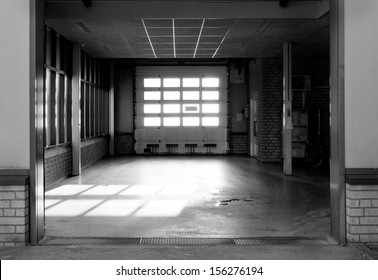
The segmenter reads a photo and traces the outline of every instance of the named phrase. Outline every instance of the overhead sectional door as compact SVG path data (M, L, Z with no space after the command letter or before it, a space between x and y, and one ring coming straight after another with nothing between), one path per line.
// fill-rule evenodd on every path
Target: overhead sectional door
M227 152L227 70L225 66L138 66L136 70L136 105L135 136L136 140L135 149L137 154L148 152L164 154L169 153L213 153L222 154Z

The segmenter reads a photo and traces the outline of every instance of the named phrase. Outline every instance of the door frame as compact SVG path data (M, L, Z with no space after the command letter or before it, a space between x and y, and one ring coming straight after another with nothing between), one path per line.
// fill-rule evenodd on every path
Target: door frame
M331 73L330 102L331 110L330 114L331 120L330 148L331 152L330 168L331 214L331 236L340 243L346 243L346 234L345 185L345 138L344 73L344 4L345 0L335 0L330 2L330 67ZM44 173L43 150L43 85L44 19L44 0L30 0L30 98L30 211L30 243L35 244L44 237L44 228L45 224L44 217Z

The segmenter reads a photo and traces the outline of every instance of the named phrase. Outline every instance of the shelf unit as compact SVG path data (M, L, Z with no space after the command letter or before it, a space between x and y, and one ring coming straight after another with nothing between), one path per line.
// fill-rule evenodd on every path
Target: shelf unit
M292 121L293 125L292 136L292 158L302 158L302 160L305 156L305 150L306 144L308 140L308 111L304 109L300 110L293 110L292 113Z

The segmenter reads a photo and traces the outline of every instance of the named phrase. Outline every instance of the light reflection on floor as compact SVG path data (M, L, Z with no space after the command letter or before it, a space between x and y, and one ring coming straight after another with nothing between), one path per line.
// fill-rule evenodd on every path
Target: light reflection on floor
M325 236L330 232L329 187L329 179L320 172L314 174L305 170L296 173L292 176L283 176L281 165L261 164L247 157L118 157L103 160L84 170L81 176L71 177L46 188L46 235L71 237L78 236L141 237L222 237L281 236Z
M45 201L46 205L46 217L77 217L82 216L93 217L97 216L102 217L124 217L132 215L139 217L173 217L179 215L184 208L187 201L186 196L193 194L196 190L195 186L178 187L174 186L144 185L100 185L96 186L90 185L64 185L60 187L46 192L46 197ZM176 199L180 196L184 198Z

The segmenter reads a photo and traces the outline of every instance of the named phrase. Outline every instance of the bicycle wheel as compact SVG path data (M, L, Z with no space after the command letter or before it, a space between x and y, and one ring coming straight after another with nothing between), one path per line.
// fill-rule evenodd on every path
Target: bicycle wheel
M309 144L306 146L305 153L305 158L308 165L312 167L319 167L321 164L323 160L322 152L320 147L317 145Z

